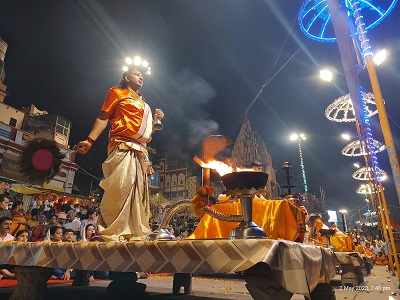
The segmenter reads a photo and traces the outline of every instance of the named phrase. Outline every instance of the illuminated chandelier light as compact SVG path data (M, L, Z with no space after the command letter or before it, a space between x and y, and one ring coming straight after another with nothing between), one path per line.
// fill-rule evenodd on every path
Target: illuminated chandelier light
M336 99L333 103L329 105L325 111L325 116L330 120L336 122L356 122L352 101L350 97L350 93L340 97ZM378 113L374 96L372 93L362 92L362 98L365 104L365 110L368 117L370 117Z
M366 181L376 177L377 181L382 181L386 179L387 177L387 173L383 170L379 168L375 168L375 172L374 171L374 169L370 167L362 167L353 173L352 176L354 179ZM376 176L372 176L374 173L376 174L374 175Z
M378 192L380 193L381 191L381 189L379 185L377 190L375 187L372 187L371 189L371 185L367 184L363 184L358 188L356 192L359 194L374 194Z
M144 74L150 75L152 71L151 72L151 68L149 65L148 61L144 60L140 57L138 56L134 56L133 59L129 57L128 56L125 60L126 65L123 66L122 69L125 72L129 70L129 69L133 67L132 65L139 68L141 72L143 69Z
M352 142L345 146L342 150L342 154L345 156L351 156L353 157L366 155L371 154L367 150L366 143L367 142L363 141L362 145L359 140L357 140ZM386 148L384 144L376 140L372 139L370 139L375 149L372 154L378 153L382 151Z

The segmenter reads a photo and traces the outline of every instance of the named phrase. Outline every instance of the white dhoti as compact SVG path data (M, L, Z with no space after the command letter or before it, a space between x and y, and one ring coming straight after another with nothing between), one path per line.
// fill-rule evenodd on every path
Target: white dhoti
M101 181L100 185L105 191L100 207L101 213L98 221L99 229L99 233L105 241L119 241L122 235L125 239L137 240L144 239L151 231L149 224L149 213L150 215L147 175L147 171L150 164L147 155L140 151L134 150L121 150L115 147L102 166L105 179Z

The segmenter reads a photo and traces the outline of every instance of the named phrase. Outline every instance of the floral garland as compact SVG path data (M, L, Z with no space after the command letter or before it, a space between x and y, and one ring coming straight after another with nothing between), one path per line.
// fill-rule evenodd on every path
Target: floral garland
M192 203L193 213L195 217L199 218L203 216L205 212L205 207L208 202L209 196L213 195L213 188L209 186L202 186L196 193L194 197L191 199Z

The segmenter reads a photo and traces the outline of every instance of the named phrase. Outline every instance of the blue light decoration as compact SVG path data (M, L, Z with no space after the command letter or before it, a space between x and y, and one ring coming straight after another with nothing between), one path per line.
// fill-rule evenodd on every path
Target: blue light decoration
M303 4L298 15L299 25L301 29L307 37L322 42L335 42L336 40L331 20L330 12L328 6L327 0L306 0ZM364 27L365 32L377 26L382 20L388 16L397 3L397 0L359 0L359 15L363 17ZM353 10L352 5L353 0L342 0L348 10L342 12L346 14Z
M357 37L359 41L358 50L361 54L364 60L369 56L374 56L366 33L370 29L378 25L384 18L388 16L397 3L397 0L336 0L334 6L339 8L334 18L338 20L337 15L348 19L350 31L339 30L341 41L345 38L350 39L350 36L342 36L351 33L354 39ZM305 0L299 12L299 26L306 36L317 41L326 42L335 42L336 38L333 21L329 7L333 5L333 0ZM353 84L358 82L357 75L354 74L356 80L348 81L349 89L354 92L357 91L359 95L360 117L360 138L364 143L370 155L367 159L369 164L373 171L373 180L381 181L376 153L370 122L368 115L366 104L362 97L362 87ZM349 53L342 42L338 46L342 56L347 56L346 63L353 62L352 70L355 70L354 66L355 62L353 58L349 59Z
M362 120L364 125L366 143L369 149L368 150L371 159L370 164L370 166L372 170L372 174L374 178L370 178L376 180L379 182L383 181L383 177L379 175L381 174L378 164L378 160L376 154L378 151L375 146L371 128L370 120L368 116L368 113L365 101L361 101ZM360 89L364 89L361 86Z

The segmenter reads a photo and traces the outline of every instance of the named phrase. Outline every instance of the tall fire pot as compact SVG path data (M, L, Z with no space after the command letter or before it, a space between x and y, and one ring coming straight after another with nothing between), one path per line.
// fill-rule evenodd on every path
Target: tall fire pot
M252 213L253 199L255 195L266 195L265 187L268 179L268 174L261 172L242 171L244 172L237 172L229 173L221 177L226 190L226 194L229 195L239 197L241 203L243 219L238 226L233 229L230 234L230 239L259 238L266 238L267 236L265 231L252 221Z

